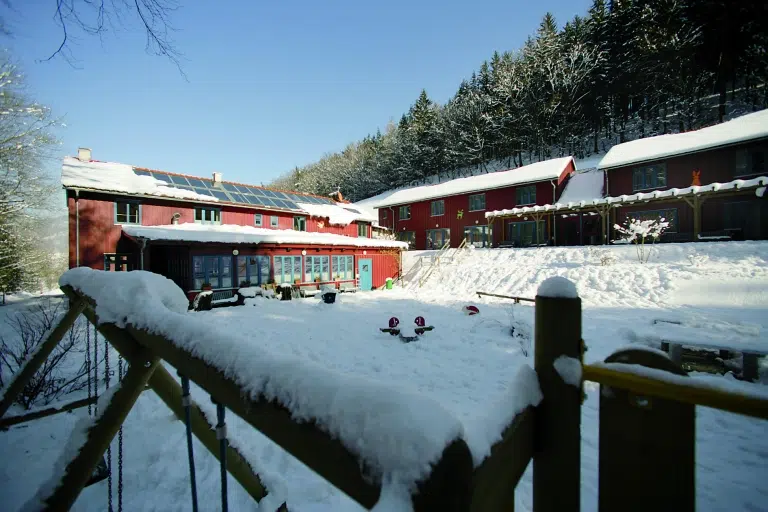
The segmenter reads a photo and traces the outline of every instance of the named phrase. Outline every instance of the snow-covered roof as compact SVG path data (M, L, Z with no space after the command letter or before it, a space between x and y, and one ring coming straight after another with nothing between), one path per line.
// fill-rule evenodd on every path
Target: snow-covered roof
M297 203L298 206L312 217L321 218L328 218L329 224L346 226L356 221L373 222L379 219L375 216L372 216L350 204L338 203L336 205L324 204Z
M65 157L62 166L62 183L65 187L127 194L139 196L153 196L213 203L231 203L258 209L302 211L314 217L328 217L330 224L347 225L356 221L373 222L377 217L357 210L346 203L339 203L327 198L307 194L267 189L263 187L224 182L215 186L210 179L151 170L118 163L94 161L83 161L74 157Z
M724 183L716 183L700 186L693 186L679 189L674 188L614 197L599 197L566 203L562 202L550 204L491 211L484 214L486 218L563 210L576 209L593 206L612 205L617 206L621 204L692 195L697 195L701 193L754 188L759 192L759 187L768 185L768 175L748 180L739 179Z
M604 172L599 170L592 170L584 172L578 172L571 175L565 189L558 202L568 204L603 197L604 179Z
M762 138L768 137L768 110L762 110L716 125L689 132L648 137L616 145L612 147L601 161L598 167L602 169L606 169L673 156L686 154Z
M350 246L375 248L379 247L408 249L408 244L404 242L360 237L353 237L329 233L296 231L292 230L278 230L226 224L218 225L206 225L191 223L185 223L176 225L150 226L123 225L121 230L129 236L154 240L221 243L234 244L257 244L262 243Z
M442 183L405 188L388 191L371 198L358 202L370 208L379 208L388 206L401 205L426 200L505 187L520 184L562 178L564 172L573 159L571 156L534 163L513 169L451 180Z
M161 180L148 176L136 174L132 166L118 163L93 161L84 162L74 157L65 157L63 162L61 180L63 187L77 188L133 194L218 202L218 198L200 194L191 190L176 188Z

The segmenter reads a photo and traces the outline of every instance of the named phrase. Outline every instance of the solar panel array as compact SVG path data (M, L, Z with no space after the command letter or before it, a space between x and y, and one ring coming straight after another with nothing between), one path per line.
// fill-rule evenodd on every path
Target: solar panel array
M278 208L297 210L302 210L296 203L322 204L334 204L333 200L319 197L302 195L272 190L256 187L223 182L215 186L212 180L172 175L144 170L133 170L137 175L148 176L163 181L170 187L193 191L199 194L211 196L223 201L259 207Z

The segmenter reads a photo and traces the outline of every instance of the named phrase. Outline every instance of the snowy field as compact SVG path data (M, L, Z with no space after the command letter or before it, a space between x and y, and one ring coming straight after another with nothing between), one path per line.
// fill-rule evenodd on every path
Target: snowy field
M647 264L638 264L633 247L474 250L441 267L422 287L340 295L340 303L328 306L314 299L285 302L254 298L255 305L190 314L214 327L225 338L228 332L247 337L251 345L276 356L297 358L339 374L431 399L459 420L475 456L492 440L488 430L517 392L514 383L521 365L533 365L533 355L527 342L509 336L510 324L532 340L534 307L498 299L477 300L476 291L533 297L539 284L548 277L561 274L574 282L584 302L583 336L588 347L586 362L602 360L616 349L633 342L654 342L647 336L655 319L677 320L693 338L705 333L728 344L746 343L768 347L768 243L662 244ZM699 407L697 414L697 510L768 510L768 422ZM190 510L184 427L151 392L145 392L127 419L124 431L124 506L126 510ZM358 506L230 413L227 417L231 442L244 453L271 491L261 510L274 510L284 501L295 511L360 511ZM51 469L81 411L76 414L62 414L0 432L0 501L3 510L17 510L51 474ZM598 386L587 383L582 422L582 510L597 510ZM194 444L201 510L219 509L218 462L198 443ZM406 344L378 331L392 315L409 325L418 314L436 328L417 342ZM692 374L693 378L714 379L741 391L768 396L768 363L762 359L760 383L745 384L732 378ZM107 481L85 488L74 510L105 510ZM230 509L257 510L246 494L230 477ZM516 488L516 508L531 509L531 467ZM193 396L209 415L214 411L208 397L195 388ZM465 316L461 310L467 304L478 305L481 315ZM409 252L404 268L430 252ZM6 315L12 308L1 308L0 315Z

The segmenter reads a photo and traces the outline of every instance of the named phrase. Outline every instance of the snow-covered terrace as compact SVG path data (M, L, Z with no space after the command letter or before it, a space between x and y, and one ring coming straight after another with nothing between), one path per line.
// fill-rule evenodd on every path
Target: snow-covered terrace
M768 138L768 110L762 110L716 125L689 132L648 137L620 144L613 146L599 163L598 168L603 170L641 162L649 161L703 151L764 138Z
M380 239L352 237L328 233L310 232L257 228L249 226L229 225L206 225L191 223L175 225L153 226L122 225L122 230L128 237L159 241L178 241L208 243L247 244L279 244L348 246L376 248L395 248L408 249L408 244L404 242Z
M546 213L552 212L621 206L638 202L646 202L658 200L670 200L707 194L713 194L731 191L742 191L754 189L757 196L762 197L768 182L768 177L764 176L747 180L739 179L724 183L714 183L706 185L677 188L613 197L578 198L580 194L588 192L588 187L579 188L579 193L574 192L573 200L566 202L508 209L486 212L485 217L489 219L497 217L516 216L525 214ZM593 179L584 177L583 180Z

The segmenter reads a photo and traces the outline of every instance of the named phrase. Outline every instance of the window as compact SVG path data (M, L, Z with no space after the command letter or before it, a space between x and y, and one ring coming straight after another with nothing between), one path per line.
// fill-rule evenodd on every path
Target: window
M323 282L330 281L329 266L329 256L307 256L305 259L305 282L315 282L318 278Z
M114 202L114 220L115 224L141 224L141 217L140 213L141 211L140 204L135 202Z
M435 229L433 230L427 230L426 233L427 234L426 247L428 249L441 249L444 245L450 241L450 229Z
M431 204L431 216L440 216L444 214L444 200L438 200L436 201L432 201Z
M297 231L306 231L306 217L299 216L295 216L297 217L294 217L293 229Z
M386 209L382 209L382 219L387 219L387 211Z
M254 225L257 227L262 227L263 223L263 218L262 214L255 214L254 217Z
M209 256L193 256L193 271L194 289L201 289L204 282L208 283L214 288L230 288L233 286L232 277L232 255L211 255Z
M535 204L536 202L536 185L528 185L530 186L517 187L516 192L516 206Z
M397 239L400 241L407 242L412 249L415 245L415 231L404 231L397 233Z
M469 196L469 211L478 211L485 210L485 194L483 193L481 194L475 194Z
M654 164L656 165L647 166L639 168L635 168L633 172L633 191L653 189L664 187L666 186L666 164Z
M350 280L354 279L354 256L332 256L332 271L333 279L342 280Z
M467 244L472 245L475 247L491 247L491 231L488 226L483 226L475 225L473 226L468 226L464 228L464 236L467 240Z
M302 256L274 256L274 275L276 284L286 283L293 284L295 280L301 280L302 268Z
M221 212L219 209L201 208L195 208L195 223L204 224L221 224Z
M409 220L411 217L411 209L410 205L405 205L407 206L400 206L399 209L399 214L398 216L399 220Z
M252 255L250 256L237 256L237 284L241 287L246 280L255 286L261 286L269 282L270 272L269 256L262 256Z
M104 271L133 271L132 258L130 254L125 254L109 253L104 255Z
M735 156L736 160L735 165L734 176L745 176L764 173L766 169L765 158L765 152L760 150L755 150L751 151L744 149L736 152Z
M525 247L542 244L546 242L546 227L544 221L538 223L529 221L527 222L510 222L507 226L507 240L513 241L515 247Z
M640 221L647 220L657 220L662 218L670 224L664 232L677 233L678 231L678 224L677 209L665 209L663 210L650 210L627 213L627 218L635 219Z
M359 221L357 225L358 237L362 237L367 238L368 236L368 224L366 223L361 223Z
M279 224L279 217L277 216L271 216L270 219L270 227L273 228L278 228Z

